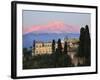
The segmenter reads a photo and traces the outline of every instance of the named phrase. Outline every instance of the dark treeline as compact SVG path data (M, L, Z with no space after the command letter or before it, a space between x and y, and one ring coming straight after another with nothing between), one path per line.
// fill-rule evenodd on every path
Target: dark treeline
M65 41L64 45L64 49L62 46L61 39L58 39L57 44L57 48L55 48L55 40L52 41L52 51L53 49L52 53L54 54L50 54L54 56L54 60L53 60L55 67L69 67L70 66L71 67L72 66L71 62L71 58L70 57L67 53L68 53L67 48L68 44L67 46L67 41Z
M23 49L24 54L27 54L25 55L26 59L27 60L23 60L23 69L30 69L34 68L32 69L37 68L52 68L56 67L54 68L59 67L71 67L72 66L71 62L71 58L67 55L68 51L67 53L67 40L64 44L64 48L62 48L61 38L60 40L59 38L57 42L57 46L56 48L56 44L55 40L52 40L52 54L48 54L38 55L33 55L35 56L28 55L32 52L29 50L27 50ZM34 47L35 45L34 46L35 42L36 41L33 41L34 44L33 45Z
M85 59L84 63L86 64L84 65L90 65L91 63L90 64L91 60L90 62L91 56L91 42L89 30L88 25L87 24L84 29L83 26L80 30L80 36L79 40L80 40L78 51L78 56L80 57L84 57Z

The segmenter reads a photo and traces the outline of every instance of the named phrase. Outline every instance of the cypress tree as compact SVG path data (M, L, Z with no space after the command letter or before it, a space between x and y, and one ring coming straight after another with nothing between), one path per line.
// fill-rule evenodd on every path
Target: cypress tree
M85 64L83 65L90 65L91 63L90 64L91 56L91 42L89 30L88 25L86 25L84 29L83 26L80 30L80 36L79 40L80 40L78 51L78 56L86 58L85 59Z
M87 24L85 27L85 44L84 42L85 46L85 57L88 58L90 57L91 48L89 47L91 47L91 43L89 30L88 25Z
M58 44L57 50L59 50L57 52L61 54L62 52L62 48L61 39L58 39L57 45Z
M80 34L79 41L80 39L78 51L78 56L83 57L84 55L84 49L85 45L84 47L85 38L84 37L85 33L85 29L82 27L80 30Z
M52 53L55 53L55 40L53 40L52 43Z
M90 66L91 64L91 41L90 37L89 28L87 24L85 27L85 60L86 58L85 62L87 66Z
M67 54L68 53L67 48L67 41L65 41L64 48L64 54Z
M36 43L35 39L33 42L32 50L32 54L34 57L35 53L35 41Z

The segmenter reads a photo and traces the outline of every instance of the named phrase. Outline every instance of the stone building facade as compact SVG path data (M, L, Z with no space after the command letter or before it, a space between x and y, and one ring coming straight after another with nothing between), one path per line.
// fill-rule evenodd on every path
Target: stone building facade
M36 41L35 44L32 49L32 54L33 56L36 55L48 54L52 54L52 42L44 42ZM74 43L69 41L67 41L68 49L66 50L70 50L71 49L69 48L78 47L77 43L76 45L74 41ZM63 48L64 48L64 42L66 41L61 41L62 47ZM57 47L57 41L55 44L55 50ZM63 49L62 49L62 50L63 50Z

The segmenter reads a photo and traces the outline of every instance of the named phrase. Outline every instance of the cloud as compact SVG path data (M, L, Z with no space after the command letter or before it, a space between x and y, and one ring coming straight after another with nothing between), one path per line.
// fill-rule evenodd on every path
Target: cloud
M46 24L42 25L34 25L30 27L24 28L23 26L23 34L26 34L31 32L36 33L66 33L64 32L69 33L79 33L80 31L80 27L75 25L69 24L65 24L64 22L60 21L53 21Z

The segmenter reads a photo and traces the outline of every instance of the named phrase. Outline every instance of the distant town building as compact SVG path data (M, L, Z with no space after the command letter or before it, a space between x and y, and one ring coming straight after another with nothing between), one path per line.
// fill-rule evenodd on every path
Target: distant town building
M33 56L36 55L48 54L52 54L52 42L44 42L40 41L36 41L32 44L34 45L32 49L32 54ZM67 41L68 45L67 43L68 47L68 50L71 50L69 49L76 46L77 48L78 46L78 44L75 44L75 42L65 39L63 40L61 40L62 46L62 48L64 48L64 42ZM57 41L55 44L55 50L57 47ZM62 49L62 50L63 50L64 49Z
M52 42L37 42L39 41L35 42L35 48L32 49L32 55L35 55L40 54L38 55L45 54L52 54ZM55 45L55 50L57 47L57 42ZM63 42L62 45L63 46L64 46Z
M42 42L36 42L35 47L35 53L38 54L51 54L52 52L52 42L44 42L46 43Z

